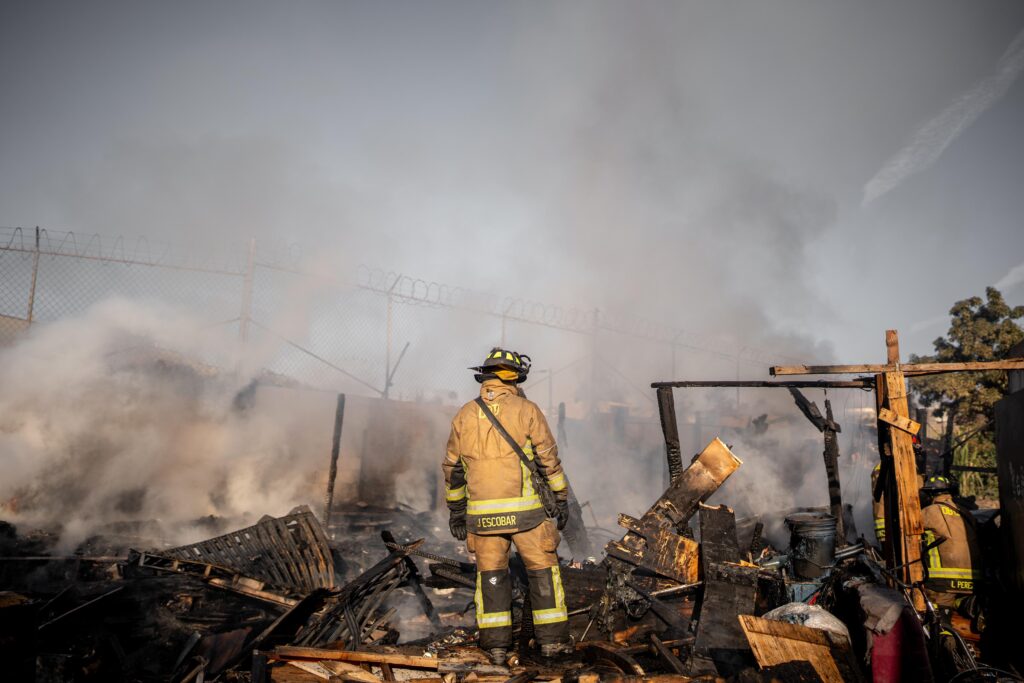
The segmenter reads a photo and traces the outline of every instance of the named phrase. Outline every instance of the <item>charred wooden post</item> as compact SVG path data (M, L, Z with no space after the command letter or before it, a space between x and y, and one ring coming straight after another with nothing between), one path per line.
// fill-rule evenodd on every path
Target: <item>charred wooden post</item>
M892 458L892 468L897 496L893 497L898 505L886 505L886 537L894 544L898 544L902 568L900 573L905 584L915 584L923 581L923 567L921 563L921 538L924 531L919 498L917 470L910 433L879 419L878 425L879 433L883 435ZM882 373L876 380L876 392L879 397L879 414L884 407L895 413L897 417L908 418L909 414L906 383L903 371L897 370ZM886 330L887 363L899 367L899 346L897 331ZM916 610L924 609L923 596L917 590L913 593Z
M337 398L332 445L323 519L324 528L330 535L330 521L334 498L334 492L337 472L345 404L345 394L339 393Z
M666 446L666 453L670 478L670 482L674 483L682 472L681 450L672 387L658 387L656 392L661 424Z
M754 612L757 593L759 568L739 565L740 555L733 511L723 505L716 508L701 505L700 510L701 542L701 565L704 578L704 591L699 607L697 631L688 673L692 675L712 674L731 676L752 664L752 657L737 616Z
M825 399L826 416L822 416L816 404L809 400L797 387L789 387L790 392L801 411L824 436L824 449L823 454L829 490L830 512L836 520L836 544L840 547L845 546L845 533L841 492L838 468L839 451L837 434L842 430L834 421L830 401Z

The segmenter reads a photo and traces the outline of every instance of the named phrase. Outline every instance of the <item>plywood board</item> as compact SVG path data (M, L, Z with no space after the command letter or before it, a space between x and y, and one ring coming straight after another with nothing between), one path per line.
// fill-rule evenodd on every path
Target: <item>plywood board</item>
M739 621L759 666L763 668L795 661L808 661L824 683L845 683L864 680L853 659L849 641L844 638L818 629L741 614Z

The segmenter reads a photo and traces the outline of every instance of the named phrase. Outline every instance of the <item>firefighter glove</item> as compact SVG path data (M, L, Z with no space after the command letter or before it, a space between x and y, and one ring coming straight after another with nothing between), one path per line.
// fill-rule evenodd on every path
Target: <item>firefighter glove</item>
M556 524L559 531L563 530L567 525L569 517L569 510L567 497L561 496L556 496L557 510Z
M450 511L449 526L452 536L459 541L465 541L467 537L466 514L465 509L454 509Z

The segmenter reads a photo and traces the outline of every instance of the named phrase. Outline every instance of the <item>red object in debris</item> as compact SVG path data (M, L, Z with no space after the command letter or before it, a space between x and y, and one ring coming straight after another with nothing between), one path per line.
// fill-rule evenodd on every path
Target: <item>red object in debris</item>
M882 635L872 633L871 664L873 683L899 683L903 681L916 681L929 682L934 680L927 655L925 635L919 620L907 608L902 614L892 629Z

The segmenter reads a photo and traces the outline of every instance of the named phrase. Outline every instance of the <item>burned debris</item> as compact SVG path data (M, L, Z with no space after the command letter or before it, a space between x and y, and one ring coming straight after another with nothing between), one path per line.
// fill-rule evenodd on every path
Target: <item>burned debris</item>
M789 531L789 544L775 548L765 535L767 516L738 520L728 500L710 505L709 500L744 463L723 439L715 437L687 462L683 460L673 390L740 382L655 382L669 481L666 489L640 517L619 514L619 532L605 544L603 558L588 558L591 544L578 502L573 513L575 561L560 564L574 653L542 659L535 646L526 567L518 556L511 558L512 626L517 648L504 667L492 664L479 648L473 613L479 591L473 558L439 532L429 513L338 501L334 496L345 398L338 400L324 523L306 507L185 546L132 546L108 555L48 556L44 543L1 526L0 650L9 680L238 681L377 681L684 680L769 681L1019 680L1006 634L1016 605L989 600L980 582L948 605L934 593L929 580L943 575L932 561L945 539L930 537L921 513L904 377L917 371L940 372L899 364L893 336L887 365L774 369L776 374L848 372L875 374L850 381L782 381L742 383L749 386L786 388L824 440L822 486L828 490L828 507L785 511L780 520ZM828 399L823 412L800 388L875 389L881 463L879 495L884 494L885 536L879 548L850 524L839 477L838 425ZM1007 580L990 560L986 581ZM1020 361L985 367L1018 369Z

